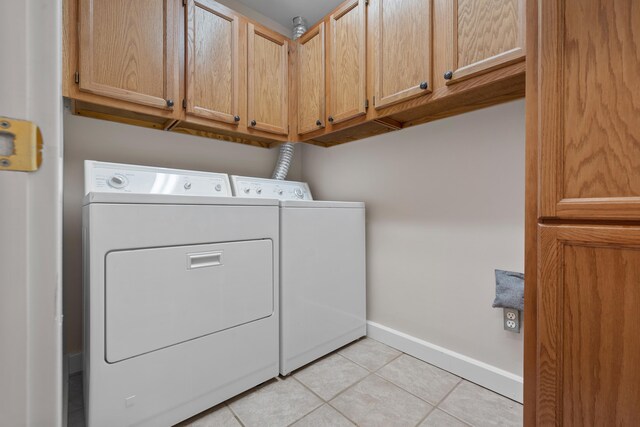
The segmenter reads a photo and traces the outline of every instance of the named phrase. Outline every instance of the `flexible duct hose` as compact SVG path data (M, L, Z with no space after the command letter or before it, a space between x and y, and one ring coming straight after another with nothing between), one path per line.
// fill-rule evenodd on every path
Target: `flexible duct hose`
M272 175L272 179L285 180L293 159L294 149L294 144L290 142L286 142L280 146L279 157L276 166ZM298 17L293 18L293 39L296 40L302 36L307 30L306 20L302 17L298 16Z
M286 179L287 174L293 159L295 143L287 142L280 146L279 157L274 171L272 177L272 179L282 180Z

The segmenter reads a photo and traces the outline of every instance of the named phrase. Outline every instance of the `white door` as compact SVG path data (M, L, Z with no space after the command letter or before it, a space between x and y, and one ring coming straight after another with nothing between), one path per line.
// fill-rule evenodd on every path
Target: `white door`
M0 45L2 49L0 64L0 116L29 120L40 126L44 142L43 162L39 171L30 173L0 170L0 424L10 426L62 426L62 402L61 230L62 198L61 180L62 170L61 27L61 0L22 0L18 1L0 1Z

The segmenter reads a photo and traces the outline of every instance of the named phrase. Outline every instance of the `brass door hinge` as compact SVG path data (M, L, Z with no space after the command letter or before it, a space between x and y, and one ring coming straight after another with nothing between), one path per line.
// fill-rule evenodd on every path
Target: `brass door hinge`
M369 108L369 101L370 100L366 99L364 105L365 110Z
M74 75L74 80L76 84L79 84L80 80L80 76L78 71L76 71Z
M183 99L182 102L182 108L185 109L187 108L187 104L186 99Z
M40 130L37 125L29 121L12 119L4 117L0 117L0 171L6 170L17 171L25 171L29 172L38 170L42 162L42 147L43 143Z
M376 103L376 99L374 95L373 97L373 104L375 107Z

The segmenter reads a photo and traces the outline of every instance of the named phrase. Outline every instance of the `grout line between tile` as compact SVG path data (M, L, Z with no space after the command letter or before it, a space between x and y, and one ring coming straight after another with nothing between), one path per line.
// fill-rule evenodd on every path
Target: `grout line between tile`
M452 414L439 406L455 391L453 390L457 389L465 380L464 378L460 378L460 381L453 387L451 391L444 396L438 403L436 406L436 408L450 416L466 425L473 427L473 425L468 423L468 422L459 418L459 417Z
M230 410L234 417L240 424L241 426L245 427L247 426L243 423L238 414L235 413L235 412L229 404L225 403L225 406Z
M432 406L431 410L419 421L418 422L415 426L417 427L426 420L427 417L437 409L435 406Z
M361 367L365 369L370 373L375 373L389 364L404 354L404 353L401 352L392 359L385 363L383 365L378 368L374 370L372 370L368 368L354 360L353 360L346 355L343 354L338 352L337 354L343 357ZM397 351L399 350L393 349Z

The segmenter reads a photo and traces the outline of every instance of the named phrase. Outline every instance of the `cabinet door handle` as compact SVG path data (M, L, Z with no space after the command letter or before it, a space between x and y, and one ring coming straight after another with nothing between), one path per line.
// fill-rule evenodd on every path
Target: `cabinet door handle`
M321 126L322 124L321 120L317 120L316 123L317 126Z
M254 127L258 124L257 123L256 120L252 120L250 123L251 126Z
M419 84L420 89L425 90L428 88L428 83L425 81L424 81L420 83L420 86Z
M236 115L234 117L234 121L237 122L241 121L240 120L240 116Z
M174 101L170 99L167 99L166 101L166 105L169 107L173 107L174 105Z
M453 76L453 72L451 71L447 71L444 75L444 79L447 80L451 80Z
M334 120L333 116L329 116L328 119L329 122L333 123L334 121Z

